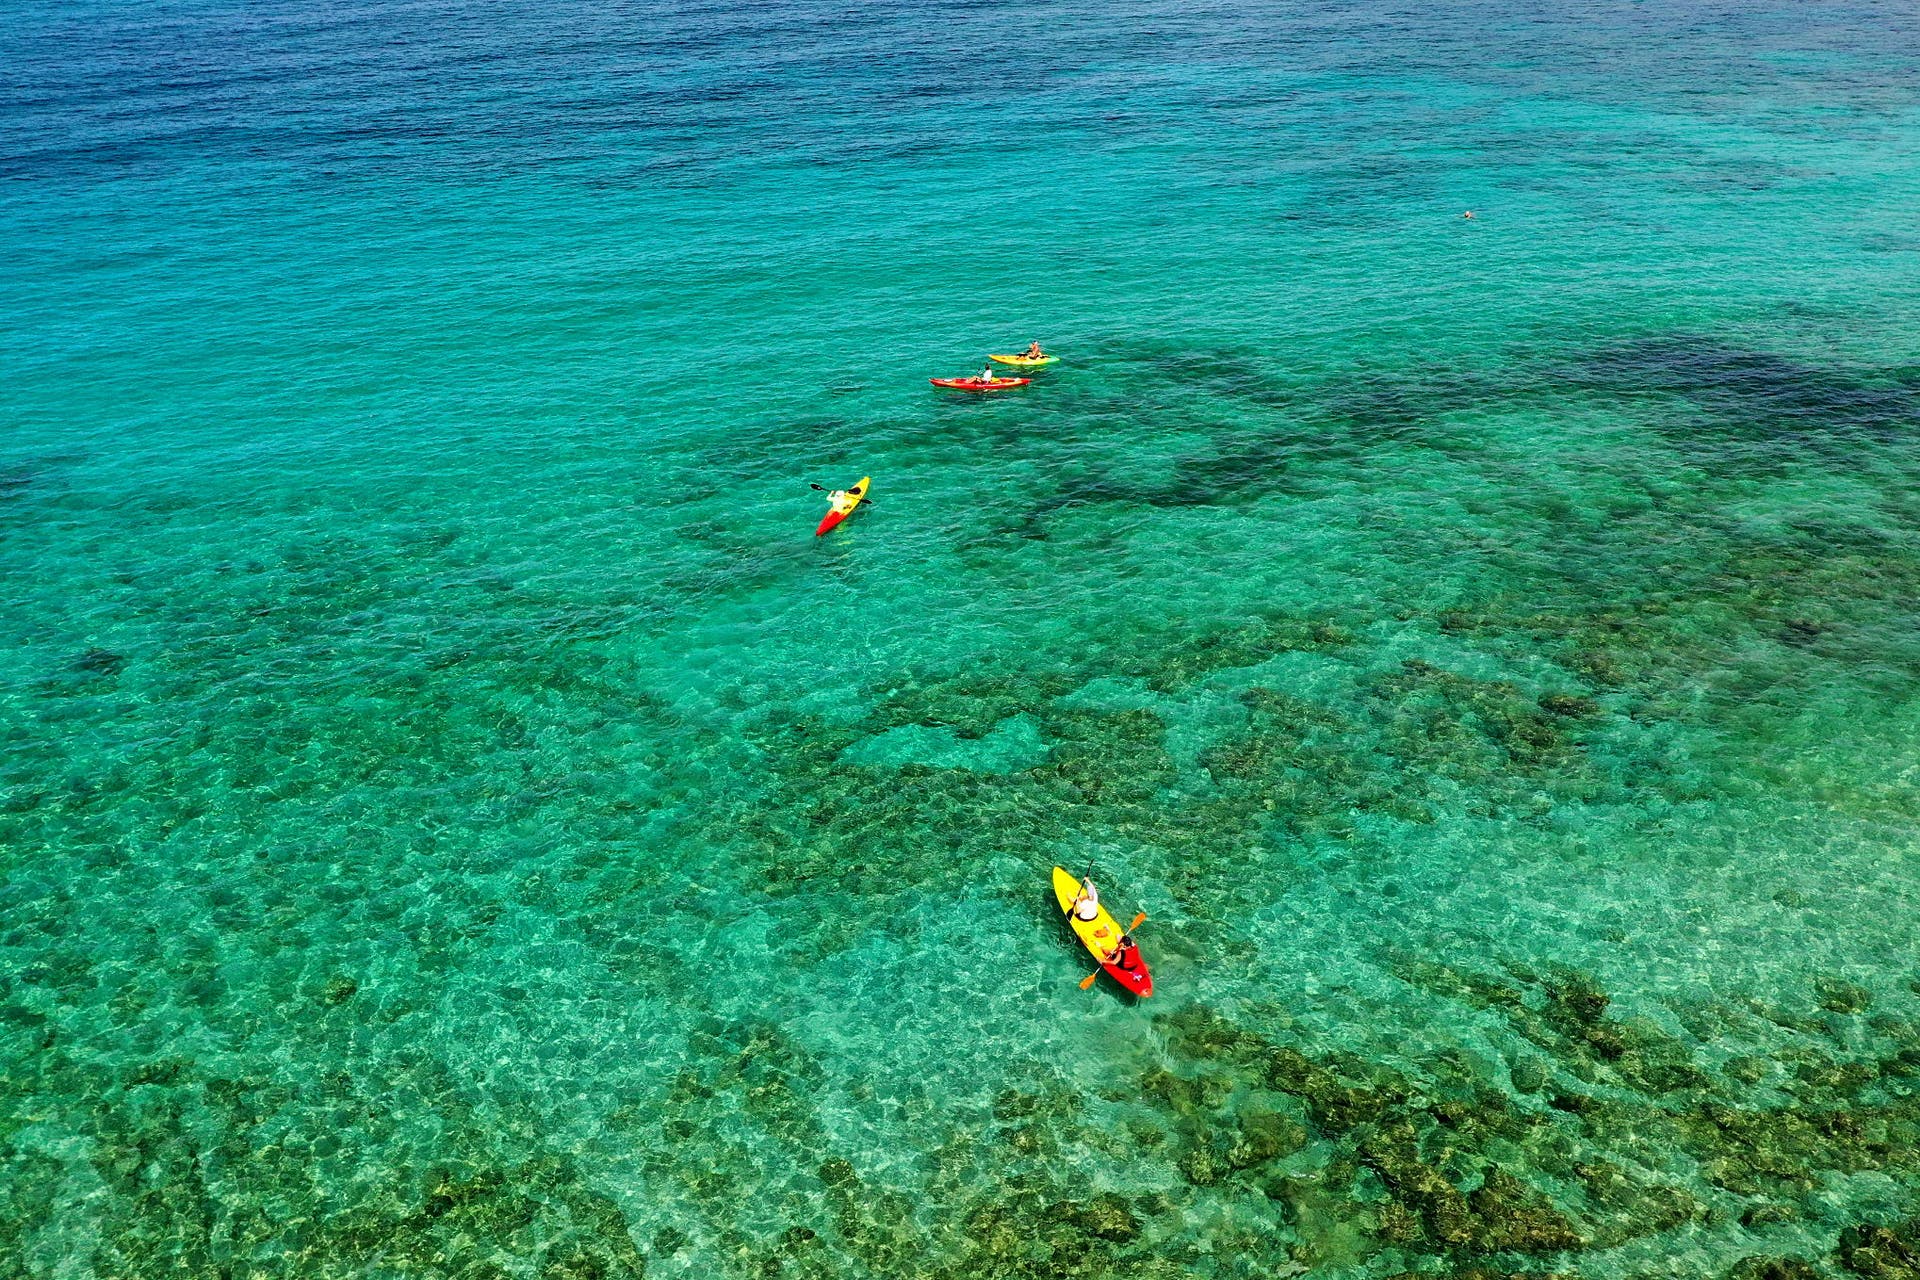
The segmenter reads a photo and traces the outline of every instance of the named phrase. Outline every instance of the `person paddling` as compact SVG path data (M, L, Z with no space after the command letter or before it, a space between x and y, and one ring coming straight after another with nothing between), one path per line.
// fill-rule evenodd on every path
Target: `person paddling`
M1039 340L1034 340L1024 354L1025 358L1032 360L1037 360L1045 358Z
M990 384L996 380L991 363L985 366L975 380L983 384Z
M826 494L831 504L837 504L853 496L850 490L840 489L830 490L817 483L809 483L809 489ZM870 506L874 504L871 500L863 496L861 501Z
M1092 922L1099 916L1100 907L1097 890L1089 875L1081 880L1081 891L1072 904L1072 915L1083 922Z

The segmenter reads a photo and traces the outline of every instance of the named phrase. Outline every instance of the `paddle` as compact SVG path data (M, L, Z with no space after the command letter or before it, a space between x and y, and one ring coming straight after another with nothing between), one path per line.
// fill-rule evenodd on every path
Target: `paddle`
M1081 990L1089 990L1097 979L1100 971L1096 970L1079 984ZM1090 881L1094 863L1090 860L1082 883Z
M816 491L827 493L836 492L816 483L810 483L809 488ZM866 506L872 506L873 504L870 499L863 498L862 501Z

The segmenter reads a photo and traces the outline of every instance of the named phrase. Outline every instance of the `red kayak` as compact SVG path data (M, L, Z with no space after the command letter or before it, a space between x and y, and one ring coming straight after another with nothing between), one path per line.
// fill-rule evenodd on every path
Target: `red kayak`
M948 379L934 378L929 381L937 387L973 392L984 392L999 391L1027 385L1031 382L1031 378L996 378L986 382L976 378L960 378Z

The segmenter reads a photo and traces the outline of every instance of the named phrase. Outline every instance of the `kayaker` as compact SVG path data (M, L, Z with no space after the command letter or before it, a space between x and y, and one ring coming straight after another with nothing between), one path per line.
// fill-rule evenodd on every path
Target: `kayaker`
M1039 340L1034 340L1024 354L1026 358L1036 360L1045 358Z
M1096 888L1089 875L1081 881L1081 891L1072 904L1072 912L1077 919L1089 923L1097 918L1100 908Z
M995 380L995 376L991 363L981 371L975 380L981 383L990 383Z
M1113 964L1122 969L1131 971L1138 968L1138 948L1131 935L1127 934L1122 936L1114 952L1107 958L1107 963Z

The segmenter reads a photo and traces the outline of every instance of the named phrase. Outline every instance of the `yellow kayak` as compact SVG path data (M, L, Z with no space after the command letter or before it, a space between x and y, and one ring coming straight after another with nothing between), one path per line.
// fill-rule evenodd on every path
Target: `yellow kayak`
M1018 354L990 354L988 359L1006 365L1018 367L1039 367L1057 362L1060 357L1052 356L1030 357Z
M1152 978L1142 959L1132 967L1125 967L1108 959L1117 952L1123 931L1104 906L1099 907L1094 920L1084 922L1073 914L1073 905L1080 892L1080 881L1065 869L1055 866L1052 870L1052 882L1057 901L1075 933L1107 973L1129 991L1142 997L1152 994Z
M816 536L823 536L849 516L865 497L870 485L870 477L862 477L857 483L846 490L832 494L830 509L816 529Z

